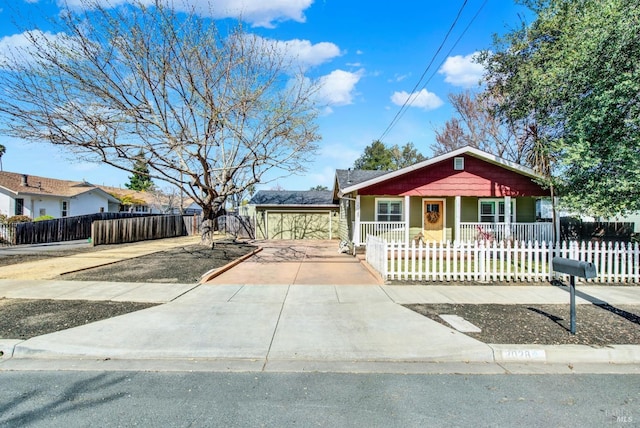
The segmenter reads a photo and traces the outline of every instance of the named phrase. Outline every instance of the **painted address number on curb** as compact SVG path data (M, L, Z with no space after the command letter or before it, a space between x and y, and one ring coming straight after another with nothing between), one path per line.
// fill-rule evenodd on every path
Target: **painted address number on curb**
M515 349L511 350L502 350L502 360L546 360L546 354L545 350L541 349Z

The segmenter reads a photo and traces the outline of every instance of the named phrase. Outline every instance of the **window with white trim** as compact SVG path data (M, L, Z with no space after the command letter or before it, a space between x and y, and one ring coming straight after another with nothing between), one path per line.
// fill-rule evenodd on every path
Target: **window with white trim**
M501 223L505 222L505 203L504 199L479 199L479 221L486 223ZM515 199L511 199L511 213L510 217L512 224L515 220L516 206Z
M376 221L381 222L399 222L403 221L403 199L376 199Z

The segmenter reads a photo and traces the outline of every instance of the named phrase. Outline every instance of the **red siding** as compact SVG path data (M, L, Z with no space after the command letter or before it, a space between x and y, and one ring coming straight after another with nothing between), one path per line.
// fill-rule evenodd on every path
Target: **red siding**
M549 190L543 188L528 177L502 167L468 155L463 155L465 164L463 171L457 171L453 169L453 157L443 161L418 170L412 171L402 176L361 189L358 193L362 195L454 196L498 197L511 196L549 196Z

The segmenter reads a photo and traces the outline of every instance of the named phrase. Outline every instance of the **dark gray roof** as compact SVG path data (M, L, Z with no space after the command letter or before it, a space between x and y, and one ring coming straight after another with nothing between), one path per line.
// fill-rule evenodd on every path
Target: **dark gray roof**
M357 169L353 170L336 170L336 175L338 183L338 187L340 190L345 188L383 175L387 174L391 171L367 170L360 170Z
M260 190L250 200L249 204L254 205L268 205L289 206L310 205L308 206L319 205L335 205L333 201L333 192L329 190L290 191L282 190L283 191L269 190Z

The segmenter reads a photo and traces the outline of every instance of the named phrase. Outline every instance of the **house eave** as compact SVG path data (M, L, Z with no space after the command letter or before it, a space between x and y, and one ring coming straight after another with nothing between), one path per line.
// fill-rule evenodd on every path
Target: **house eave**
M325 204L321 205L301 204L280 205L276 204L257 204L253 205L256 209L263 208L319 208L328 209L332 208L336 209L339 208L339 204Z
M342 198L345 195L376 184L381 183L406 174L413 171L424 168L451 158L465 154L478 158L521 174L528 176L533 179L537 179L541 180L545 178L533 170L529 168L504 159L472 147L467 146L455 150L415 164L357 184L343 189L338 192L338 197Z

